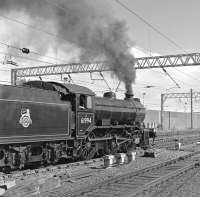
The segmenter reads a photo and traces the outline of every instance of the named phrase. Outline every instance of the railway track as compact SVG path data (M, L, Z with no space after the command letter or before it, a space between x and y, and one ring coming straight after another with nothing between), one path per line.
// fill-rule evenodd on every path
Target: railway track
M80 161L71 163L63 164L59 164L54 166L42 167L35 169L30 169L18 171L15 171L8 174L4 173L0 173L0 175L4 181L14 180L18 180L30 176L34 175L37 176L40 174L45 174L51 173L52 176L56 176L56 175L69 173L69 169L73 167L84 166L90 164L99 162L103 160L103 158L97 158L95 159L94 159L86 161ZM155 140L154 148L164 148L173 149L174 147L174 137L168 137L164 138L159 138ZM182 136L182 140L181 141L182 145L184 145L191 144L195 142L200 141L200 136ZM70 176L70 174L67 175Z
M156 140L155 138L154 147L159 148L174 148L175 143L175 139L179 139L179 141L180 141L182 145L186 145L195 143L199 141L200 141L200 135L194 135L188 136L182 135L184 136L175 136L167 137L169 136L165 137L158 137Z
M58 177L58 179L64 179L64 182L73 181L79 180L84 178L87 177L93 176L94 172L97 172L102 170L100 169L94 169L96 170L89 168L85 169L85 166L89 165L89 166L98 164L98 162L102 162L103 158L96 158L98 159L94 159L87 161L81 161L72 163L62 164L61 164L54 166L43 167L38 169L29 170L17 171L13 172L10 174L0 174L0 177L2 177L4 181L4 182L14 180L19 183L22 179L22 183L18 184L23 186L23 180L28 180L33 178L31 177L35 177L37 181L38 180L43 179L48 180L48 178L54 177ZM174 139L170 137L171 138L163 139L158 139L156 143L157 143L157 147L161 148L163 147L163 143L167 145L164 147L172 148L173 150L174 144ZM193 136L192 135L190 140L187 141L191 142L196 142L198 138ZM50 196L52 197L56 195L57 197L57 194L53 194L53 196L50 192ZM72 194L66 195L64 193L64 196L69 196ZM162 145L159 147L159 141ZM47 195L43 195L45 196L49 196L49 194ZM28 185L28 182L25 183ZM193 153L191 154L195 154L197 153ZM78 169L80 170L75 170Z
M160 137L165 137L180 136L184 136L194 134L198 134L196 135L200 134L200 130L199 129L193 130L188 129L188 130L171 131L164 131L166 132L161 131L157 131L157 136Z
M193 181L199 174L200 169L199 166L195 166L195 168L188 169L188 170L181 174L176 176L172 179L164 182L156 187L156 189L149 192L148 196L151 197L163 197L188 196L199 196L199 192L196 193L194 190L193 183L195 184ZM199 188L199 185L197 185L197 188ZM191 187L191 183L192 185L192 190Z
M72 192L66 192L62 191L62 188L53 192L48 192L43 196L54 197L52 196L63 197L77 197L81 196L88 197L108 197L117 196L121 197L123 196L127 197L142 196L147 196L155 190L159 186L170 180L174 179L184 173L192 169L196 168L200 166L200 161L196 159L195 155L200 155L200 150L175 159L165 162L160 163L135 172L127 172L127 173L114 178L108 180L98 184L89 186L89 187Z
M70 169L74 167L78 167L88 165L99 162L103 161L103 158L97 158L95 159L94 159L86 161L81 161L70 163L65 164L61 164L54 166L42 167L37 169L29 170L31 169L19 171L15 171L9 174L3 173L0 174L1 179L5 182L8 182L12 180L18 181L19 180L25 179L30 176L38 176L42 175L44 176L50 173L51 177L59 176L61 174L69 177L70 178L71 178ZM77 176L82 176L87 173L82 173L80 172Z
M81 179L84 183L85 180L90 180L90 177L94 176L97 171L97 174L101 173L105 170L103 169L93 168L90 173L88 170L84 170L80 173L78 169L78 174L76 173L77 174L71 173L74 175L71 177L65 176L62 172L62 176L57 176L57 178L52 178L50 183L52 186L52 181L54 182L53 187L48 185L48 178L45 184L48 189L46 189L41 185L40 188L40 193L35 194L37 190L36 188L38 184L42 184L44 183L38 182L39 180L43 181L40 176L36 177L34 185L33 182L28 183L27 181L23 182L12 189L11 190L6 196L6 197L10 197L17 193L21 192L21 195L17 195L16 197L22 197L20 196L26 197L31 196L46 197L53 197L57 196L61 197L68 196L83 196L82 193L77 195L77 192L83 191L84 193L84 188L88 183L83 184L83 190L77 190L77 188L81 188L80 186L76 186ZM159 164L161 165L166 165L169 163L174 163L179 160L183 160L186 161L188 157L189 158L196 154L200 153L200 151L196 152L190 153L186 155L185 154L176 159L171 160L171 159L166 162L162 163ZM111 181L110 178L114 176L108 176L108 179L103 179L107 181L104 181L102 184L101 181L104 180L100 178L99 184L97 185L101 186L103 184L109 184L110 182L115 180L115 178L114 177ZM121 176L117 176L117 179L120 179L120 177L126 177L126 175L132 174L134 169L133 167L132 169L128 167L126 171L124 171L125 175ZM151 167L143 169L144 171L149 170L153 167L158 169L157 165L153 166L151 162L148 164L152 166ZM70 186L72 183L75 187L73 192L68 192L71 191L69 184ZM85 189L92 188L94 187L87 186ZM88 181L90 182L89 184L93 184L95 187L94 182ZM131 162L128 166L132 166ZM91 165L86 169L90 169ZM88 163L92 164L90 160ZM60 183L56 186L54 185L58 183ZM142 172L140 169L138 172ZM119 166L120 168L124 166ZM86 195L87 197L87 192Z

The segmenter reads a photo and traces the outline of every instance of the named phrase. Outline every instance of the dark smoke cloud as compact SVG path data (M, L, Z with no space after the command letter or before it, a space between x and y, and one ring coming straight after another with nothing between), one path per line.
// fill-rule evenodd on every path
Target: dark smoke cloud
M0 0L0 11L5 13L15 11L25 12L27 14L34 20L51 21L55 26L57 35L80 49L80 61L108 60L110 62L110 66L119 79L124 82L128 92L132 93L131 85L134 81L135 77L135 73L134 64L135 60L129 51L131 43L127 35L127 28L125 22L119 21L113 18L106 7L106 3L99 0L32 0L34 1L26 0ZM59 45L61 48L65 46L64 40L60 40ZM41 39L38 36L37 39Z

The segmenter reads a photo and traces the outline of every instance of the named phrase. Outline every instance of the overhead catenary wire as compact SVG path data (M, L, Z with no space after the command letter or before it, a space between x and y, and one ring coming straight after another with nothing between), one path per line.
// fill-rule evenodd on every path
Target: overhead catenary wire
M62 9L64 9L63 7ZM60 8L61 8L61 7L60 6Z
M189 87L190 87L190 88L195 86L196 87L200 87L198 85L194 85L187 82L187 83L179 79L175 79L179 82L179 84L185 85ZM177 87L177 86L176 85L176 87Z
M90 88L94 86L95 86L95 89L99 87L99 88L103 88L106 91L110 91L110 88L106 87L106 83L104 87L102 83L100 85L98 82L96 83L88 81L87 82L84 78L82 79L78 78L80 79L73 79L73 83L74 83L87 86L88 86L89 84ZM148 88L149 84L147 83L142 83L136 82L134 85L134 89L141 89L141 88L146 90L147 92L148 90ZM50 77L45 76L44 80L45 79L57 80L61 81L63 80L58 78L60 77L55 78L54 76L54 78L49 76ZM152 90L152 88L155 89L165 90L165 88L163 88L160 86L154 86L150 89ZM125 92L125 88L123 86L123 90L122 88L118 88L118 92ZM115 91L115 89L113 86L113 91Z
M186 52L183 48L174 41L159 30L153 26L153 25L148 22L142 17L134 11L133 10L129 8L124 4L120 1L119 0L115 0L118 4L134 15L138 18L144 23L147 25L156 32L167 40L182 51ZM162 67L161 67L165 74L175 83L178 88L180 88L180 86L167 71Z
M124 4L120 1L119 0L115 0L115 2L116 2L125 9L138 18L144 23L156 32L167 40L172 44L182 51L186 52L187 54L186 50L185 50L173 40L167 36L151 24L138 14L136 12L129 8ZM162 67L161 67L165 74L175 83L178 88L180 88L180 86L167 71Z
M1 17L12 22L13 22L23 25L36 31L43 32L43 33L53 37L57 40L61 40L67 43L68 44L69 44L68 40L67 40L63 38L62 38L56 34L55 34L51 32L49 32L37 27L26 23L19 20L8 17L4 15L0 14L0 18ZM53 59L57 60L55 61L59 60L63 62L66 62L66 60L58 58L51 57L51 56L42 55L38 52L32 51L31 52L37 55L44 56L42 57L47 57ZM17 47L13 46L13 48L15 47L16 49L20 49ZM1 43L4 44L6 47L5 43ZM10 44L9 46L11 46Z
M186 76L190 78L199 82L200 82L200 79L197 78L192 75L189 74L177 69L178 68L172 68L178 71L179 72L180 72Z
M2 52L0 52L2 54L9 55L19 58L28 60L38 62L44 63L53 64L52 62L48 62L36 59L26 57L20 56L14 54ZM156 72L160 74L164 75L164 73L157 71L153 70L151 71ZM186 84L185 82L184 84Z
M176 78L176 81L178 81L180 85L181 84L185 85L191 88L191 86L196 86L193 84L191 84L187 82L187 83L184 81ZM187 74L183 72L180 72L186 75L187 77ZM175 68L173 68L171 69L176 69L178 71L180 71ZM195 87L200 87L198 85ZM171 72L170 75L172 75ZM175 77L174 75L173 77ZM168 72L169 74L169 71ZM189 77L189 76L188 75L188 77ZM192 77L191 76L191 78L192 78Z
M9 45L5 43L0 41L0 44L6 46L6 47L10 47L18 50L22 50L21 49L15 46Z
M125 9L130 13L132 14L144 23L153 30L168 41L182 51L184 51L186 53L188 52L184 49L183 48L183 47L178 44L173 40L169 37L160 31L160 30L150 23L145 19L137 13L132 9L131 9L128 7L123 3L119 0L115 0L115 2Z
M186 52L183 48L176 43L167 36L160 31L152 25L149 23L135 12L131 10L126 6L119 1L120 0L115 0L115 1L126 9L130 12L136 16L141 20L155 31L158 33L170 42L180 49ZM50 2L49 0L44 0L47 2L52 5L57 7L57 8L61 9L66 12L66 8L54 2ZM176 86L180 88L179 84L175 81L165 69L163 70L163 69L161 66L162 69L168 77L170 77L170 78L176 85Z
M184 49L183 48L183 47L178 44L173 40L163 33L158 29L151 24L137 13L133 10L127 7L125 4L118 0L115 0L115 2L116 2L125 9L138 18L144 23L156 32L167 40L172 44L182 51L186 53L188 52ZM178 83L177 85L177 81L176 83L173 78L171 78L171 76L167 72L166 70L164 71L174 82L177 86L178 87L180 87ZM183 71L182 73L184 73Z
M173 40L167 36L158 29L151 24L138 14L136 12L129 8L124 4L120 1L119 0L115 0L116 2L117 3L132 14L133 14L138 18L144 23L156 32L167 40L172 44L178 48L182 51L183 51L187 53L187 51L185 50ZM57 3L47 0L45 0L45 1L54 6L60 9L61 9L66 12L67 11L65 7L60 5Z
M42 55L41 53L34 51L30 50L30 53L43 57L44 57L56 60L57 62L59 60L63 62L67 62L66 61L62 59L49 56L45 55ZM0 45L3 45L7 47L13 48L17 50L21 51L24 49L13 45L8 44L0 41Z
M59 36L55 34L44 30L32 25L26 23L19 20L8 17L4 15L0 14L0 18L1 17L9 21L17 23L28 27L36 31L42 32L50 36L52 36L56 38L56 39L60 39L66 41L66 42L68 41L60 37L57 37Z
M161 66L162 69L165 73L175 84L178 88L182 88L180 86L175 80L166 70L166 69Z
M199 82L200 82L200 80L192 75L191 75L188 73L186 73L181 70L179 70L175 67L171 68L174 69L188 77ZM140 50L144 50L140 47L134 47L137 48ZM152 58L151 52L150 50L150 55ZM185 82L184 82L183 82L186 86L187 84ZM148 51L145 51L145 53L148 53ZM192 86L190 85L188 85L188 86ZM154 71L153 69L152 71ZM157 70L156 72L158 72ZM179 81L180 81L180 80L179 79Z
M187 74L182 71L178 70L178 69L173 67L173 68L170 69L174 69L178 71L179 72L180 72L185 75L199 82L200 82L200 80L198 80L198 79L191 76L192 75ZM193 84L189 84L187 81L187 83L183 81L176 78L176 81L179 81L179 84L181 82L183 84L189 86L187 87L195 86ZM161 74L162 75L166 75L165 72L162 72L152 69L150 71ZM171 72L170 74L169 72L170 71L167 71L170 76L172 76ZM175 76L172 77L175 78Z
M185 52L187 51L185 50L174 41L167 36L148 22L142 17L134 11L129 8L124 4L118 0L115 0L116 2L127 10L131 13L133 14L142 21L156 32L173 44L178 48ZM54 37L57 39L60 39L65 41L68 42L68 41L63 38L62 38L55 34L48 31L46 31L37 27L26 23L18 20L16 19L11 18L1 14L0 17L4 18L10 21L24 25L37 31L39 31ZM50 2L49 0L44 0L47 2L52 5L57 7L58 8L63 10L66 11L66 8L54 2Z
M95 91L100 92L112 91L112 89L108 86L107 86L105 82L106 87L105 85L104 87L102 83L101 85L99 84L98 83L98 88L102 89L101 90L101 91L97 89L97 85L91 82L90 82L83 80L77 79L73 79L73 80L72 84L73 83L75 82L76 84L85 85L87 86L88 84L90 87L91 88L95 88ZM55 80L64 81L62 80L57 79L59 78L52 77L46 77L46 78L51 80ZM119 89L119 91L124 92L125 92L125 89ZM96 87L91 87L94 86ZM114 91L114 88L113 89Z
M147 86L154 86L151 88L163 90L166 89L161 86L153 85L148 85L151 83L146 82L148 83L146 83L142 81L140 82L135 82L134 84L134 88L141 88L146 89L150 88ZM84 78L81 78L77 79L72 79L75 81L80 82L84 84L87 84L96 86L96 83L94 83L95 80L91 82L90 81L86 81ZM103 87L101 82L101 85L98 83L98 85L99 86L102 86ZM113 87L113 91L115 89L116 91L116 88ZM164 73L161 73L160 71L160 73L164 75ZM121 82L120 86L122 84ZM125 91L125 90L126 89L122 90ZM138 86L140 87L137 87Z
M31 25L15 19L13 19L9 17L2 15L0 15L2 17L13 22L15 22L26 26L38 31L40 31L47 34L51 36L53 36L58 39L61 39L67 42L68 42L68 41L60 37L58 37L58 35L52 33L38 28L39 27L33 26ZM58 3L53 3L48 0L44 0L54 6L56 6L56 7L65 11L66 11L66 7L65 9L64 7L57 4ZM40 54L40 53L32 51L32 53L36 53L35 54L43 56L43 55ZM116 0L116 2L123 4L120 1ZM12 46L14 48L19 49L21 49L14 46ZM47 56L45 57L52 58L54 57ZM58 60L64 61L66 60L56 59ZM3 43L6 46L8 46L7 44ZM10 46L12 45L8 45ZM53 58L55 59L57 58Z
M0 54L8 55L22 59L25 59L31 61L43 63L48 64L53 64L55 63L45 61L32 58L22 56L10 53L5 53L7 52L0 51Z
M78 78L80 79L73 79L73 80L82 82L83 83L91 85L96 85L94 82L95 80L91 82L92 81L87 81L83 78ZM148 85L149 87L149 83L143 83L135 82L134 84L134 88L135 86L139 86L139 88L147 88ZM155 88L164 89L160 86L156 86L152 85L154 89ZM101 85L98 83L99 85L97 86L102 86L102 82ZM115 89L114 86L113 89ZM125 89L124 90L125 92Z
M77 79L78 80L73 79L74 82L76 82L76 84L81 84L81 85L85 84L89 84L92 85L92 82L87 82L83 80ZM156 107L160 107L160 105L148 102L146 102L145 105L149 107L148 108ZM99 90L95 89L94 92L101 93L103 93L109 90L108 88L104 87L100 88L103 90ZM124 95L125 90L120 89L118 93L120 95ZM47 79L48 77L51 81L52 79L52 78L48 76ZM58 79L54 77L54 80L58 80ZM93 89L92 87L89 88ZM60 81L62 81L61 79ZM94 83L93 85L95 85ZM122 92L124 93L121 93Z

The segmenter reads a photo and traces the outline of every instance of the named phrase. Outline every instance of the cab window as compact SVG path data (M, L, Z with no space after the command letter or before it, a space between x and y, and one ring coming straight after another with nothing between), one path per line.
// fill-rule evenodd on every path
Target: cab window
M80 95L79 108L82 109L86 109L87 107L86 96L84 95Z
M87 96L87 108L91 109L92 107L92 97L91 96Z
M91 96L81 95L80 94L79 108L82 109L89 109L87 108L91 109L92 107L92 97Z

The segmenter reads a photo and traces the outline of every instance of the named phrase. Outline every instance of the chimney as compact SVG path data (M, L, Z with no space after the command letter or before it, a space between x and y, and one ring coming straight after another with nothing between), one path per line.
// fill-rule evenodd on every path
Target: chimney
M125 100L130 99L132 99L134 95L132 89L132 85L130 84L126 84L126 88L127 92L125 94Z
M126 92L125 95L125 100L132 99L134 95L132 94L134 93Z

